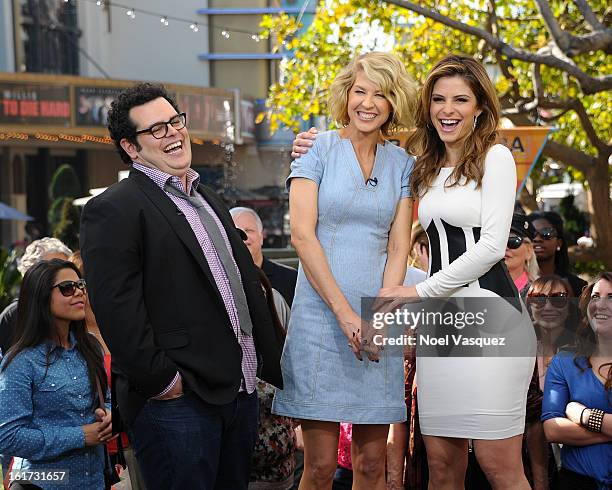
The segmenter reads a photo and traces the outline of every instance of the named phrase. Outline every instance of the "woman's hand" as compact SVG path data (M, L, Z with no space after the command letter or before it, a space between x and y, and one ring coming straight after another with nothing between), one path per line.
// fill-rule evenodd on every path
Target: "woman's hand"
M580 418L582 416L585 421L587 420L589 415L590 411L589 409L583 410L587 407L578 402L571 402L567 404L565 412L567 418L573 422L578 425L582 425Z
M293 143L291 157L294 158L299 158L302 154L306 154L310 148L313 144L312 142L316 139L317 129L313 127L307 132L303 132L298 134L295 139Z
M112 432L112 412L109 410L104 410L101 408L97 408L95 412L96 417L100 424L98 430L98 437L101 442L106 442L113 437Z
M373 308L375 312L385 313L394 311L407 303L412 302L411 299L415 299L420 298L417 292L416 287L412 286L395 286L380 289L377 297L374 303Z
M84 433L85 439L85 445L89 447L98 445L103 442L99 438L99 434L101 423L99 422L95 422L93 423L81 426Z
M348 341L348 345L358 359L362 361L361 350L362 340L363 322L362 318L351 309L338 315L337 318L339 324Z

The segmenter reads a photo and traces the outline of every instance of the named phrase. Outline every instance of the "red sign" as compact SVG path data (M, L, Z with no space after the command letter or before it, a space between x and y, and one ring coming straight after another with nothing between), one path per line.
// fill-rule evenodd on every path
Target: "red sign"
M65 87L31 84L0 83L0 123L9 124L41 124L69 126L71 109L70 103L69 88Z

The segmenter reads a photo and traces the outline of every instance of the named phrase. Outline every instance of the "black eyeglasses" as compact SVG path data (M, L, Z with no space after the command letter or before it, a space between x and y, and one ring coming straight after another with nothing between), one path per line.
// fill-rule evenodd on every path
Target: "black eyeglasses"
M52 289L56 287L58 288L60 292L63 296L68 297L73 296L75 293L77 288L82 291L86 293L86 281L83 279L79 279L78 281L74 281L66 280L68 281L63 281L53 286Z
M512 250L517 249L521 246L524 240L523 237L519 236L510 236L508 239L507 244L507 248Z
M543 239L547 241L557 237L557 232L555 228L553 227L544 227L546 228L535 229L535 233L536 235L540 235Z
M527 298L529 304L533 307L537 309L543 308L548 300L553 307L560 309L566 307L568 303L568 294L565 292L559 292L555 293L552 293L548 295L541 293L533 293L529 294Z
M186 125L186 113L180 113L170 119L166 122L162 122L156 123L147 129L136 131L136 135L147 133L150 133L154 138L159 139L164 138L167 134L168 129L168 125L171 125L174 129L178 130L183 129Z

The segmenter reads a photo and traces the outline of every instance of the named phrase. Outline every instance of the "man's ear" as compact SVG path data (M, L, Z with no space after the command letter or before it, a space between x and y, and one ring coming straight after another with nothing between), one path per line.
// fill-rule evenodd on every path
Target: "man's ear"
M136 160L138 156L138 150L137 145L131 142L126 138L124 138L120 140L120 144L123 150L129 155L132 160Z

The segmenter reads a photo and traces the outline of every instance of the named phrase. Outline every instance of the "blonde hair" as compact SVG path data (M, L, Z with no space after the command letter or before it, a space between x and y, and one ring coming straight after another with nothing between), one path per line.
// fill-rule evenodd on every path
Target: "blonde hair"
M388 119L381 127L381 131L385 136L401 128L411 128L414 122L414 115L417 99L417 85L407 72L404 65L396 55L390 53L376 52L371 52L357 57L341 70L330 86L328 98L328 105L331 117L339 125L345 127L349 125L348 106L348 94L354 83L358 72L362 71L368 79L379 86L382 93L391 105L391 113Z
M422 196L432 184L442 166L445 154L445 145L439 137L430 117L431 98L435 83L440 79L446 77L460 77L469 85L477 100L477 106L482 112L478 118L473 131L466 138L460 162L452 173L448 180L450 187L460 184L463 180L474 181L480 187L484 173L484 162L487 152L495 143L501 110L495 89L483 66L471 57L460 55L449 55L437 63L427 76L421 91L420 98L416 113L416 131L408 137L407 151L417 157L411 176L411 188L413 196Z
M533 245L530 239L526 237L523 237L523 242L531 247L531 252L525 261L524 269L527 274L528 278L530 282L534 282L540 275L540 271L534 249L533 250Z

